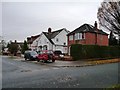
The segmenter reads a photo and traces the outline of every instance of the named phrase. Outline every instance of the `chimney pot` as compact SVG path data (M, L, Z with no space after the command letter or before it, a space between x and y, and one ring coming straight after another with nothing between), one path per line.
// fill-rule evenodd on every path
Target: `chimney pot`
M48 33L51 33L52 29L50 28L48 28Z
M97 21L95 21L94 26L96 31L98 31L97 25Z

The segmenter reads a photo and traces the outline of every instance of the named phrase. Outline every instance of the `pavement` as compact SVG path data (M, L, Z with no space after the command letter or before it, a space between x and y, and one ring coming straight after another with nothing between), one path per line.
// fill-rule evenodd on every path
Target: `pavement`
M120 62L120 59L109 59L107 60L101 60L87 61L79 61L81 60L77 61L64 61L56 60L55 63L49 63L51 64L46 63L44 63L51 66L60 67L79 67L92 66L102 64L115 63Z
M78 67L91 66L102 64L113 63L115 63L120 62L120 58L115 58L117 59L113 59L101 60L96 60L98 59L91 61L93 60L83 60L73 61L69 61L57 60L53 63L46 63L34 61L29 61L33 63L39 64L39 63L43 65L46 65L54 67ZM19 57L15 57L14 55L13 59L16 60L26 61L23 59L25 58Z

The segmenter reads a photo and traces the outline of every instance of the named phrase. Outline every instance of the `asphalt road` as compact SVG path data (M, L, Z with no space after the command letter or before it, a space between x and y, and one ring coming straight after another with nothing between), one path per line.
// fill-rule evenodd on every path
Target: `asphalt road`
M118 63L106 64L94 66L80 67L54 67L41 64L42 63L37 64L29 62L30 61L24 62L20 60L13 60L9 58L5 57L2 57L2 88L104 88L109 87L113 85L118 83Z

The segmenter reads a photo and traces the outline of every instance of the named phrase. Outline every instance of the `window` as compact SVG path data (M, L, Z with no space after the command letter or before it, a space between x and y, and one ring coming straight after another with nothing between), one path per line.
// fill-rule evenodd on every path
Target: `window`
M82 39L82 33L79 33L79 39Z
M75 40L78 40L85 39L85 33L76 33L75 36Z
M43 48L43 50L47 50L47 45L44 45Z
M73 35L70 35L69 38L69 40L73 40Z
M60 39L56 38L56 42L60 41L58 40Z
M82 33L82 39L85 39L85 33Z
M75 40L78 40L79 38L79 33L75 33Z

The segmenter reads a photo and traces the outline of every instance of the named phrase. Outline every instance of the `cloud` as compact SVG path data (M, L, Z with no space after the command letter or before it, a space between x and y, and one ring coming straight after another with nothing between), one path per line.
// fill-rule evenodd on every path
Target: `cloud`
M57 30L62 28L66 28L71 31L85 23L95 24L94 23L94 21L97 20L97 9L100 3L96 2L73 2L63 2L59 3L55 2L3 2L2 7L2 19L3 29L2 27L3 32L3 36L4 36L6 40L17 40L22 41L28 37L26 36L29 36L39 34L43 31L47 31L47 28L50 27L54 30Z

